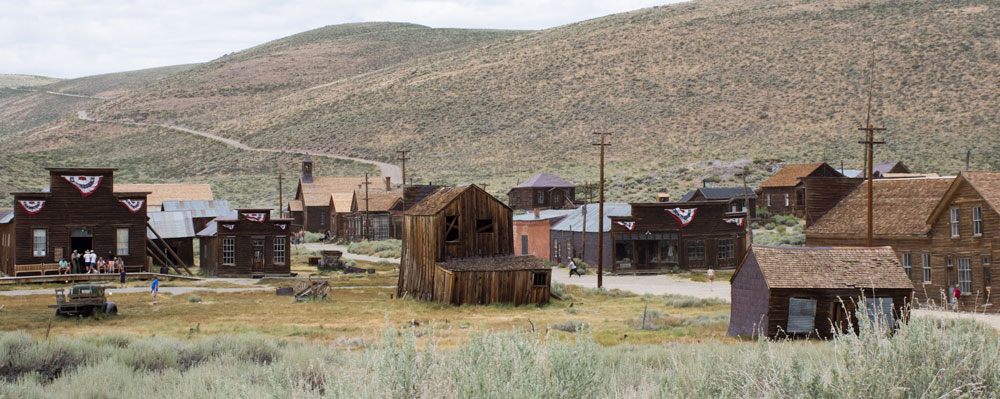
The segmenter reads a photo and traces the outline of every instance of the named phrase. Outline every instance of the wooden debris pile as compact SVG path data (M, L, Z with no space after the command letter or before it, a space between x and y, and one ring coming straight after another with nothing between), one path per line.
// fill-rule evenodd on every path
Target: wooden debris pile
M293 295L297 301L301 301L327 298L332 288L327 281L314 281L311 279L297 281L293 289Z

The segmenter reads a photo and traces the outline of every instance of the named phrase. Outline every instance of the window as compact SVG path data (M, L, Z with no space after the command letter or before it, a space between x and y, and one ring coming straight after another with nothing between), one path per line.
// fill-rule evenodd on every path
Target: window
M902 256L902 265L906 274L908 278L912 278L911 269L911 254L909 253L904 253Z
M286 237L275 237L273 243L274 264L278 265L282 265L286 263Z
M958 260L958 279L959 289L964 293L971 293L971 262L969 258L962 258Z
M118 228L116 231L116 255L120 255L125 256L129 255L129 228Z
M567 259L571 259L575 257L575 254L573 250L573 245L572 240L568 240L566 241L567 253Z
M33 256L38 257L42 257L46 256L47 252L47 230L43 229L34 229L33 232Z
M952 237L959 237L959 208L951 208L950 228Z
M734 243L732 239L719 239L718 242L718 259L732 259L734 256Z
M542 272L534 272L533 275L533 286L538 287L544 287L548 286L548 273Z
M494 229L493 224L493 219L477 219L476 225L476 229L477 233L493 233Z
M785 193L784 196L784 203L785 207L788 207L790 204L789 198L789 194L787 193Z
M453 242L459 240L459 233L458 216L446 216L445 219L446 230L445 239L446 242Z
M537 194L537 198L536 203L539 204L544 204L545 198L545 193L541 191L540 190Z
M979 206L973 208L973 218L972 216L973 224L973 236L982 236L982 208Z
M705 250L704 241L689 241L688 244L688 251L687 258L689 261L700 260L704 260Z
M866 298L866 305L868 318L872 325L878 328L886 329L890 328L894 325L893 308L893 299L890 297L878 297L874 298Z
M521 254L526 256L529 252L528 251L528 236L526 235L522 235L521 238L521 247L522 249Z
M264 253L264 239L254 239L253 242L253 259L254 263L263 263Z
M985 255L982 259L982 263L984 280L984 287L991 287L991 282L990 261L990 257Z
M677 258L677 243L676 239L669 239L665 240L659 240L660 263L676 263L678 259Z
M222 239L222 263L225 265L235 265L235 238L231 237L227 237Z
M320 226L326 226L327 220L327 211L325 210L321 210L320 213Z
M766 202L767 207L771 207L771 195L769 192L766 197Z
M931 256L928 252L923 255L923 283L931 283Z
M789 298L788 317L786 332L791 333L813 333L816 314L816 309L817 301L814 299L798 298Z
M552 205L555 206L560 206L561 204L561 195L559 191L555 191L552 195Z

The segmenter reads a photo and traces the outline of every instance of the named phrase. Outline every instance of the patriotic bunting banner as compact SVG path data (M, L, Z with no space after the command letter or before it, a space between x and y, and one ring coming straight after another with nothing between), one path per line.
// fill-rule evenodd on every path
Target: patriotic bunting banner
M266 219L267 214L265 213L244 213L245 218L248 220L260 223L263 223Z
M734 224L740 227L744 227L744 218L726 218L723 220L727 223Z
M684 209L680 208L675 208L671 209L666 209L666 211L674 217L682 227L685 227L693 221L697 208Z
M138 212L142 209L145 200L123 199L118 201L123 204L130 212L134 214Z
M84 198L92 194L99 186L102 180L102 176L61 176L67 181L74 185L79 191Z
M18 200L20 204L27 213L33 215L39 213L42 209L44 207L45 201L41 200L34 201L30 200Z
M621 221L616 221L616 224L623 226L629 230L631 231L634 230L635 225L634 221L625 222Z
M235 228L235 224L223 224L222 226L227 229L229 230L233 230Z
M282 230L286 230L287 226L287 224L275 224Z

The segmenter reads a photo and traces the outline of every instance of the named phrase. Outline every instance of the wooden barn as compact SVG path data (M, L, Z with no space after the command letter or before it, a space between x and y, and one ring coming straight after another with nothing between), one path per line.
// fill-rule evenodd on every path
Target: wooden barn
M227 217L218 218L210 223L203 231L199 232L201 270L212 276L226 276L249 275L255 276L274 275L290 275L290 252L291 218L271 219L270 209L247 208L238 210Z
M535 208L548 209L552 208L556 209L571 208L575 207L575 185L553 174L541 173L535 175L511 189L508 193L510 208L529 210Z
M843 247L829 248L771 247L754 245L731 278L731 314L728 335L752 337L762 334L769 337L798 336L829 338L837 331L843 333L850 332L849 326L854 326L855 332L859 324L856 315L857 305L865 301L869 320L880 319L880 325L892 327L895 321L904 321L908 318L913 289L891 247Z
M793 214L799 217L805 217L806 208L807 188L801 179L812 177L844 177L840 172L824 162L819 163L799 164L791 164L785 166L767 180L760 184L759 197L770 214L777 215Z
M548 303L550 292L551 270L542 260L532 256L515 256L512 237L512 209L475 185L440 188L405 212L403 219L403 246L397 295L454 304L487 304L495 302L509 302L516 305Z
M940 304L943 298L948 298L951 294L943 291L949 286L942 257L936 257L932 245L932 230L928 220L955 179L951 178L918 178L914 179L877 179L873 181L873 246L891 246L914 285L916 298L922 302L933 301ZM806 245L811 247L866 246L866 229L867 191L866 184L860 184L826 214L805 229Z
M288 203L289 217L293 219L293 229L319 233L334 232L336 227L330 225L331 217L329 213L331 204L331 195L341 194L349 198L365 181L365 177L313 177L313 163L309 157L304 157L302 164L302 173L296 191L295 198ZM349 213L350 209L338 207L337 212Z
M684 270L713 268L717 269L736 268L746 249L746 214L742 212L731 212L729 201L689 201L672 203L657 202L647 203L631 203L631 215L612 217L611 233L614 244L612 272L624 274L669 272L676 267Z
M11 275L57 273L58 262L64 257L69 262L72 251L92 250L101 257L120 256L128 269L145 270L147 249L147 235L146 192L126 192L113 190L115 168L47 168L50 176L48 191L14 193L14 212L0 220L0 255L4 274Z

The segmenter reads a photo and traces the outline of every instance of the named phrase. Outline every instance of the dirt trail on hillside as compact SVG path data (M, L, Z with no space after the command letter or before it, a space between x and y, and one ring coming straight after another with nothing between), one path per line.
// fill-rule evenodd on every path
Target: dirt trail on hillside
M108 100L111 98L104 97L94 96L79 94L66 93L50 91L42 90L29 89L19 88L10 88L13 90L25 92L30 92L47 94L67 97L82 98L95 99L104 100Z
M279 149L251 147L237 140L222 137L212 133L200 131L172 125L109 120L105 120L89 117L87 111L78 111L78 119L91 122L100 123L106 123L139 126L152 126L165 128L214 140L242 150L260 152L279 153L284 152L301 154L318 157L324 157L332 159L347 160L374 165L380 168L380 171L383 178L390 177L393 182L402 182L402 170L396 165L383 162L339 155L318 151L298 149Z

